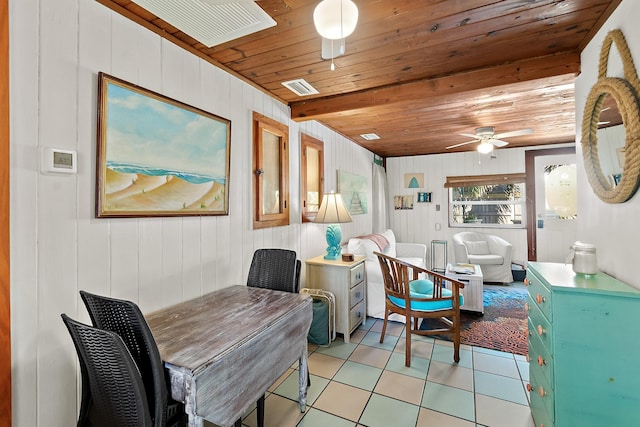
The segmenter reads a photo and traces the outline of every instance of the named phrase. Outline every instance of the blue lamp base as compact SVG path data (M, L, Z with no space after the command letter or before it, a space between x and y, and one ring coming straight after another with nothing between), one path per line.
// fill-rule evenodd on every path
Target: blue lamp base
M327 228L326 233L327 249L327 253L324 257L324 259L329 260L337 260L341 258L341 247L340 245L342 238L341 228L339 224L330 224Z

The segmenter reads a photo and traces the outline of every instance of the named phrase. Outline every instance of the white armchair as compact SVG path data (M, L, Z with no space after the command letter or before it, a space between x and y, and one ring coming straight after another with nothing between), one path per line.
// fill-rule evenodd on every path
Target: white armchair
M380 266L377 256L372 252L381 252L386 255L398 258L413 265L424 268L427 267L425 263L427 247L425 244L413 243L398 243L392 230L389 229L380 234L388 242L388 246L384 248L379 247L375 241L375 234L373 240L365 237L350 238L344 251L355 255L366 256L365 265L367 284L367 316L384 319L385 301L384 283ZM403 316L391 315L390 320L405 321Z
M513 280L512 269L512 245L505 240L497 236L493 235L474 232L461 232L452 236L455 261L459 263L479 264L483 274L483 280L486 282L492 282L511 283Z

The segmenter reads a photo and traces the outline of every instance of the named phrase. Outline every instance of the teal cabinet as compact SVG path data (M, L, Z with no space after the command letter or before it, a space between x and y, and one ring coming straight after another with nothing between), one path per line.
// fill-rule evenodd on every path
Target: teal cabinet
M570 265L532 262L528 266L529 297L527 306L529 319L530 404L536 427L582 427L597 426L640 427L640 291L629 286L603 273L588 276L575 274Z

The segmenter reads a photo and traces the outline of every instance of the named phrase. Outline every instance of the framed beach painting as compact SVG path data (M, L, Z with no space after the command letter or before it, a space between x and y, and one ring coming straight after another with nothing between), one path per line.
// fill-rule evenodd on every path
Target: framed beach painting
M124 81L104 73L99 73L96 213L97 217L199 216L208 215L228 215L228 204L231 124L228 120Z
M351 215L367 214L368 210L368 204L367 193L368 189L367 185L367 181L365 177L350 173L342 170L338 170L338 186L344 202L347 209Z

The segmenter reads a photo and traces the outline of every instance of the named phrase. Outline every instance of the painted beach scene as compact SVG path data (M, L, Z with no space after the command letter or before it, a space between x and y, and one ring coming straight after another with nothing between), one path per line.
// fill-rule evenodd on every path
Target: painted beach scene
M101 199L99 216L196 215L219 215L228 213L228 178L230 127L229 121L167 99L141 92L138 88L131 88L114 81L107 81L102 90L106 90L106 113L101 125L102 133L99 149L104 150L99 157L104 159L100 176L99 190Z

